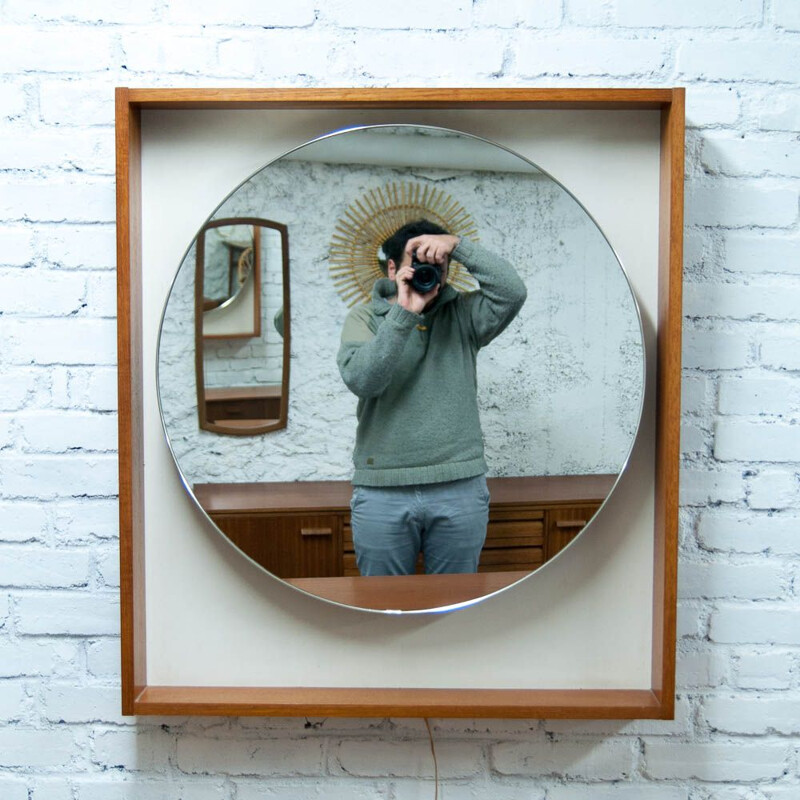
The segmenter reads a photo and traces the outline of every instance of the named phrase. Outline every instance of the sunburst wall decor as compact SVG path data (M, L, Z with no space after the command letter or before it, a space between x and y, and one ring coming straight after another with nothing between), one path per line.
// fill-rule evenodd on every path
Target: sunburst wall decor
M348 306L369 300L375 280L383 276L379 255L382 243L404 224L422 218L438 224L454 235L478 240L473 219L460 203L438 188L418 183L392 182L381 188L372 189L349 206L336 224L330 247L330 270L337 290ZM462 291L474 289L476 285L464 266L452 260L448 275L448 283Z

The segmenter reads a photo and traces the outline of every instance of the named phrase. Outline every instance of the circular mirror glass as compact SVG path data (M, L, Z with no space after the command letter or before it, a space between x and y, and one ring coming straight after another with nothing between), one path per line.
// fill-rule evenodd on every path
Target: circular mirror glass
M259 170L223 200L188 247L164 308L158 348L158 391L165 434L186 488L216 527L249 558L289 585L332 602L379 611L420 611L462 607L513 585L562 552L589 524L613 488L629 457L642 412L645 349L635 297L615 252L586 209L566 188L530 161L497 144L462 132L427 126L381 125L343 130L306 143ZM409 221L429 220L461 240L452 252L440 301L480 311L479 334L472 337L477 376L465 381L464 369L445 365L441 380L465 393L431 397L431 413L447 430L472 427L467 410L475 394L490 501L476 569L434 575L422 552L408 575L361 575L351 527L351 501L358 416L364 417L363 403L342 380L343 329L362 315L364 342L376 334L377 324L369 315L376 280L391 283L393 262L382 249L383 240ZM212 342L197 323L207 285L199 286L197 249L213 230L227 282L249 244L260 240L259 335L217 336ZM226 430L205 430L198 422L211 406L200 386L213 373L229 391ZM528 298L499 320L496 270L510 269L522 282ZM248 422L270 414L251 398L278 394L285 410L283 425L253 434ZM391 453L425 468L430 447L416 443L408 454L393 438ZM420 323L413 331L424 358L433 333ZM481 479L477 459L471 457L470 479ZM255 274L251 259L243 283ZM396 306L399 294L380 300Z

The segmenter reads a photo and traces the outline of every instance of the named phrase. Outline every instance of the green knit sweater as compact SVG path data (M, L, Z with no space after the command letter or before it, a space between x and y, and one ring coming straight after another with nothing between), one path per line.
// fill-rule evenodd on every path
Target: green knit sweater
M344 382L359 399L357 409L358 426L354 454L354 484L368 486L401 486L451 481L483 474L486 470L477 401L476 352L498 335L518 313L526 298L525 285L508 262L471 241L462 238L451 257L465 266L479 283L480 290L463 294L445 284L431 307L421 316L387 300L397 293L395 283L387 279L376 280L371 301L350 311L345 321L337 361Z

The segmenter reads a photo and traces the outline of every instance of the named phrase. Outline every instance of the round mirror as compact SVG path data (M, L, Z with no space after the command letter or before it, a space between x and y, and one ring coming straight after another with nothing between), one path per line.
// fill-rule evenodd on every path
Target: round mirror
M223 200L188 247L164 308L158 348L158 389L164 430L185 486L216 527L253 561L288 584L329 601L377 611L420 611L462 607L511 586L562 552L587 527L612 490L628 459L640 421L644 382L644 349L640 317L632 290L613 249L587 211L567 189L528 160L499 145L465 133L430 126L380 125L339 131L305 144L260 169ZM528 299L477 341L474 385L489 495L488 524L475 571L433 575L422 553L408 575L362 576L350 525L357 419L364 407L340 373L343 328L371 307L375 281L392 282L383 242L408 221L427 219L461 240L449 256L446 291L456 305L474 307L494 291L482 269L485 262L508 264L524 285ZM210 350L197 330L205 284L198 284L197 250L216 229L224 265L227 250L253 241L253 222L261 219L280 229L271 263L264 262L260 291L261 337L218 338ZM247 393L267 393L279 373L266 367L270 354L283 353L280 394L289 414L283 427L245 436L201 428L200 360L207 374L235 375L243 410ZM444 409L431 400L432 413L468 427L467 402L448 395ZM233 243L239 219L248 220L249 230ZM413 457L424 465L426 444L416 443ZM430 333L422 323L413 332L422 342ZM452 373L464 385L463 370Z

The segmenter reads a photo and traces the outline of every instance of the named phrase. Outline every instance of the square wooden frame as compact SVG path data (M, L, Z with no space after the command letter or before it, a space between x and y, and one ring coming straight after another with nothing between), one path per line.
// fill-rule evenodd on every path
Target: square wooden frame
M684 153L684 89L141 89L117 88L116 97L119 442L122 692L122 714L239 715L259 716L603 718L672 718L674 712L681 343L681 300ZM141 110L252 109L533 109L660 110L660 154L655 504L651 689L645 690L426 689L189 687L147 685L145 635L142 349L141 292Z

